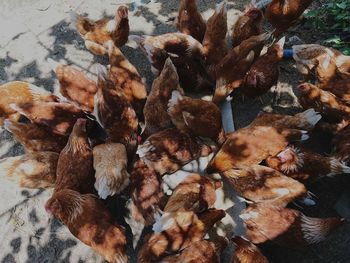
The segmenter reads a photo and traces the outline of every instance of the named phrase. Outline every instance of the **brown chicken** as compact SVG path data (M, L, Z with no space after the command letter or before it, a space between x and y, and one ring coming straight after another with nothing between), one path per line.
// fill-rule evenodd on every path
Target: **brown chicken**
M338 70L337 70L334 76L324 85L319 84L318 87L324 90L329 91L339 98L340 100L348 105L350 105L350 73L342 73Z
M332 143L335 149L335 156L339 159L345 162L349 165L350 165L350 126L348 126L348 127L338 132L337 132L332 141Z
M259 244L271 240L281 245L293 248L301 247L318 243L326 239L326 238L333 230L341 225L344 221L344 219L338 217L326 218L314 218L306 216L297 210L273 206L274 205L260 204L252 205L245 209L240 216L246 225L247 229L246 237L254 244Z
M323 118L333 123L338 123L344 120L349 120L350 114L350 107L345 104L333 94L331 92L325 91L320 89L314 85L309 83L304 83L300 85L299 84L298 88L300 92L299 101L304 109L313 108L322 114Z
M232 240L235 246L235 250L233 255L231 259L231 263L269 263L268 259L264 256L257 246L256 246L252 243L250 241L238 236L237 236L232 239Z
M102 201L97 198L97 196L90 194L81 194L75 191L69 189L65 189L58 192L54 193L52 197L45 203L45 209L49 215L59 219L61 221L66 225L71 233L82 242L89 246L99 254L104 257L104 259L111 263L124 263L128 262L128 257L126 253L126 246L127 242L124 230L121 226L117 225L114 218Z
M129 38L134 41L135 41L142 50L147 56L151 64L151 71L156 77L161 72L167 59L170 58L176 68L182 88L188 91L205 91L212 90L215 85L213 81L206 71L204 61L203 48L200 42L188 35L177 33L171 33L152 37L148 36L142 36L142 37L134 35Z
M55 73L58 80L60 84L60 93L67 99L72 102L77 104L80 108L88 112L92 112L94 104L94 96L97 91L96 83L88 77L81 71L72 66L60 64L49 58L48 61L51 65L52 69Z
M238 46L229 51L229 53L216 65L212 71L216 78L216 87L215 92L213 98L214 103L218 104L224 100L232 91L240 86L243 81L245 75L253 63L255 59L260 55L253 50L258 47L263 47L264 43L270 38L270 34L265 33L257 36L253 36L246 40L245 40Z
M161 73L153 82L152 88L148 97L143 111L145 120L145 127L142 136L145 139L151 135L164 129L172 127L172 122L170 117L167 112L168 106L167 107L168 102L172 95L172 91L176 90L182 94L184 93L182 89L179 84L179 79L175 68L171 60L167 59L163 69Z
M138 254L138 262L141 263L159 262L160 258L168 253L175 253L188 247L195 242L201 240L204 236L213 226L217 222L225 216L225 211L212 209L197 215L193 212L187 212L165 213L153 226L154 233L147 238L144 243Z
M72 13L73 22L76 23L77 29L85 41L85 45L87 49L96 55L105 55L103 46L105 45L107 41L112 40L117 47L123 46L128 40L129 32L129 28L128 9L126 6L119 6L116 12L115 17L111 20L107 19L103 19L96 21L92 21L79 15Z
M223 144L226 138L224 130L222 124L221 112L217 105L212 102L199 99L194 99L181 95L181 93L175 90L172 93L171 99L169 100L168 109L168 113L173 123L177 128L183 132L191 134L195 136L207 137L215 141L219 145Z
M311 79L312 74L315 74L316 80L316 85L320 88L331 92L343 101L348 104L350 103L350 56L346 56L337 50L319 45L315 44L311 44L307 45L297 45L293 46L293 57L296 62L298 70L304 75L304 80L307 81Z
M57 97L51 93L47 91L29 83L20 81L13 81L0 85L0 126L3 125L3 121L8 118L14 121L18 121L20 117L20 113L19 113L9 105L16 104L23 104L37 102L54 102L59 101Z
M183 250L180 254L163 258L161 262L164 263L193 263L197 262L204 263L220 263L220 257L221 253L226 247L228 243L227 239L220 236L213 240L202 240L195 242Z
M244 95L251 97L261 96L270 90L272 86L277 85L279 77L279 61L281 61L283 57L283 49L285 38L282 39L269 48L268 47L267 53L261 56L254 62L249 70L246 75L241 86L241 90Z
M37 125L33 123L21 123L8 120L4 120L4 127L7 131L11 132L15 139L21 144L22 144L26 152L35 152L48 151L53 152L60 153L67 143L68 137L52 133L49 129L46 129Z
M164 52L172 54L176 56L183 56L197 60L204 60L203 49L202 44L191 36L181 33L169 33L156 36L145 36L130 35L129 39L137 43L140 48L146 55L151 64L151 69L154 75L158 75L162 69L167 56Z
M277 37L287 30L290 26L294 24L312 2L312 0L297 0L291 1L277 0L273 0L267 7L265 13L266 18L276 30L273 34Z
M67 145L60 153L57 166L57 177L55 185L55 192L59 192L63 189L70 189L84 194L89 193L93 193L95 181L93 163L93 153L89 144L86 132L86 119L78 119L69 138Z
M274 113L266 113L264 112L259 114L251 123L248 127L261 126L268 126L273 127L279 130L284 129L300 129L308 131L312 131L317 123L319 122L322 117L318 112L311 108L303 112L295 114L294 116L278 114Z
M223 172L233 168L237 168L260 164L265 159L270 156L276 156L277 154L288 146L289 142L296 140L306 140L308 137L303 130L284 129L279 131L272 127L264 126L254 126L240 129L234 132L227 134L227 139L220 149L208 165L206 169L208 174L209 173Z
M181 132L173 127L154 134L147 139L143 144L138 147L137 153L147 166L155 170L159 175L163 175L167 173L172 173L176 171L186 164L200 157L207 156L212 152L211 147L194 138L187 134Z
M293 57L296 62L297 69L304 77L304 81L306 82L310 80L313 74L316 76L317 83L325 87L331 78L335 75L337 70L341 72L345 72L349 71L350 67L350 60L350 56L344 56L341 52L337 50L332 48L326 47L316 44L305 44L303 45L295 45L292 47L293 51Z
M227 29L227 5L225 1L224 1L218 4L214 13L209 19L207 23L207 27L203 42L203 53L205 57L206 65L210 73L212 70L228 52L228 48L226 39ZM215 75L211 73L213 77Z
M192 211L198 213L202 212L213 206L216 200L216 196L215 189L221 186L221 182L215 182L206 177L199 174L193 174L187 176L174 190L167 203L163 211L165 212Z
M195 0L181 0L180 3L176 25L177 28L180 32L191 36L200 42L202 42L205 34L206 28L206 23L201 15L199 11Z
M137 136L138 120L134 110L127 100L123 90L112 82L107 75L106 69L102 66L98 64L97 68L98 72L98 79L97 83L98 87L98 91L95 97L94 115L96 116L98 121L105 130L107 134L107 141L112 142L121 143L125 145L129 157L131 157L136 149L137 141Z
M241 44L241 42L255 35L259 35L263 33L263 19L264 17L262 12L259 8L249 6L245 11L243 15L241 15L231 29L232 44L233 48ZM258 55L261 52L257 52Z
M107 143L98 145L93 148L93 165L96 172L95 173L96 182L95 183L95 188L97 191L100 198L105 199L109 196L112 196L118 194L124 190L129 184L130 180L130 176L127 170L127 165L128 161L125 147L123 144L115 143Z
M281 152L275 157L269 157L266 161L267 165L271 167L280 171L286 175L295 179L303 181L309 179L314 179L324 177L326 176L331 177L338 174L350 173L350 168L344 164L338 159L335 157L327 157L313 152L300 149L293 147L288 147Z
M286 206L291 202L298 198L305 196L307 192L305 186L297 181L282 174L276 170L260 165L254 165L241 169L234 169L223 172L224 176L239 195L246 199L255 203L269 203L278 206Z
M35 152L13 157L8 157L0 160L0 175L5 177L10 180L16 182L20 187L31 188L46 188L53 187L55 183L56 177L56 171L59 154L54 152L43 151L41 152Z
M147 167L147 166L141 159L135 162L133 169L131 173L131 197L137 211L133 211L134 218L138 219L138 217L140 213L142 218L137 221L145 221L145 225L152 225L155 221L156 216L163 208L165 204L165 196L161 187L162 182L160 177L156 173L153 169Z
M140 121L143 119L143 109L146 99L147 95L147 91L142 79L140 75L134 65L130 63L128 59L124 56L120 49L114 45L112 41L108 41L108 51L110 68L109 72L109 76L111 80L117 87L122 89L128 102L132 105Z
M85 118L86 116L84 112L81 109L70 103L62 102L45 102L35 101L30 103L20 104L11 104L10 106L15 110L26 117L32 122L36 124L48 127L52 130L53 133L64 136L68 136L72 130L73 126L78 118Z

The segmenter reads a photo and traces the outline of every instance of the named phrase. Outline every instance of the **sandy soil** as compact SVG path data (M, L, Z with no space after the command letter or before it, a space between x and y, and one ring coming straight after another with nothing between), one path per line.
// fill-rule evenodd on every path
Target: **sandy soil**
M130 21L132 34L158 34L175 31L173 23L179 1L141 0L138 8L128 0L119 1L105 0L101 1L85 0L70 1L38 0L0 0L0 84L14 80L26 80L51 91L57 90L58 84L46 61L49 57L64 63L73 64L91 74L91 65L97 62L107 64L105 59L94 56L85 49L83 41L74 29L70 26L69 11L73 10L79 13L87 13L93 20L105 15L112 16L117 4L125 3L130 5ZM0 245L0 260L5 263L12 262L102 262L103 260L87 247L76 239L57 221L48 224L43 205L50 195L49 191L23 189L5 180L0 178ZM235 124L237 128L247 125L261 110L291 113L300 110L293 88L298 82L298 75L292 61L284 61L281 66L281 74L278 86L262 98L262 104L259 100L243 99L239 93L235 93L232 102ZM350 262L350 252L348 248L350 244L349 225L347 224L325 242L300 252L277 247L272 244L264 246L264 251L272 262ZM309 187L318 197L317 206L303 210L308 216L330 216L336 213L333 207L342 190L350 184L345 175L335 179L327 179ZM141 52L126 45L122 51L138 69L150 88L153 79L148 62ZM22 154L23 149L12 138L8 132L2 130L0 134L0 158ZM228 1L229 13L229 24L233 23L240 11L248 1ZM216 1L199 0L199 6L205 17L211 16ZM303 42L316 41L307 34L298 34ZM130 262L136 262L134 250L130 247ZM113 203L116 215L119 219L123 209L115 209L118 205ZM324 144L317 140L315 144ZM298 28L299 33L304 28Z

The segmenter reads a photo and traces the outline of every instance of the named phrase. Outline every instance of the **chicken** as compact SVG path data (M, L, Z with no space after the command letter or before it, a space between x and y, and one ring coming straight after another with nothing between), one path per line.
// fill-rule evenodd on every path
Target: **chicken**
M331 92L343 101L348 104L350 103L350 56L346 56L337 50L319 45L315 44L311 44L307 45L297 45L293 46L293 58L295 59L299 72L304 75L304 80L307 81L311 79L312 72L315 74L317 87Z
M151 71L156 77L161 72L167 59L170 58L177 70L177 71L181 85L186 91L205 91L212 90L215 85L212 79L206 71L204 61L203 48L200 42L199 42L190 36L179 33L171 33L152 37L148 36L141 37L136 35L130 36L131 40L135 41L147 56L151 64Z
M110 65L109 76L111 80L117 87L122 89L128 102L133 106L137 115L139 120L142 120L144 114L142 114L147 95L147 91L142 79L140 75L134 65L130 63L128 59L124 56L120 49L114 45L112 41L108 41L108 49L109 61Z
M198 213L202 212L213 206L216 200L216 196L215 189L221 186L221 182L215 182L199 174L193 174L187 176L175 189L169 199L163 211L165 212L192 211Z
M335 150L335 154L337 158L345 162L349 165L350 165L350 126L349 126L344 129L336 133L332 141L332 145L334 146Z
M127 170L127 155L125 147L123 144L115 143L108 143L95 146L93 149L93 166L95 170L95 176L96 180L95 184L95 188L97 191L100 198L105 199L109 196L112 196L118 194L124 190L128 185L130 181L130 176Z
M54 193L52 197L45 203L45 209L49 215L59 219L61 221L66 225L71 233L82 242L89 246L106 260L112 263L124 263L128 262L128 257L126 253L126 246L127 242L124 230L121 226L117 225L114 218L102 201L98 199L95 195L89 194L81 194L73 190L65 189L58 192Z
M284 37L272 46L268 48L267 53L259 57L253 64L245 76L243 81L241 90L243 94L250 97L254 97L259 96L264 94L270 90L272 86L277 85L278 80L279 76L279 61L281 61L283 57L283 48L285 40L285 37Z
M241 44L245 40L255 35L259 35L263 33L263 20L264 16L261 10L253 6L249 6L245 11L238 19L231 29L232 46L235 47ZM258 56L261 52L256 52Z
M45 102L35 101L22 104L11 104L10 106L15 110L29 119L33 123L50 128L53 133L63 136L68 136L72 130L75 123L78 118L85 118L86 116L84 112L79 108L70 103L62 102Z
M95 181L93 163L93 153L89 144L86 132L86 119L78 119L69 138L68 142L64 149L60 153L57 166L57 176L55 184L55 192L58 192L64 189L68 189L76 191L83 194L94 192L94 185Z
M141 214L141 219L138 221L145 221L145 225L151 225L155 222L156 216L163 208L165 204L165 196L162 190L161 185L161 178L156 173L153 169L147 167L147 165L141 160L137 160L134 165L133 169L131 173L131 197L137 211L134 211L134 218L138 217L135 215Z
M259 47L263 47L264 43L270 38L270 34L265 33L257 36L253 36L246 40L245 40L238 46L229 51L227 55L210 71L214 74L216 78L216 87L215 92L213 98L213 102L217 104L223 101L232 91L240 86L243 81L245 75L253 63L255 59L260 55L253 50Z
M326 47L316 44L306 44L302 45L295 45L292 47L293 51L293 57L296 62L297 69L304 77L304 81L306 82L311 79L312 74L315 74L318 84L325 86L333 77L336 73L337 70L341 71L346 72L350 69L350 63L348 67L346 61L350 61L350 56L344 56L341 52L337 50L332 48Z
M98 74L98 79L97 83L98 87L98 91L95 96L95 101L94 114L101 125L106 131L107 135L107 142L113 142L125 144L129 159L133 155L137 144L137 136L138 120L134 110L127 100L123 90L120 87L116 87L107 75L106 70L102 65L97 66Z
M235 246L235 250L233 255L231 259L231 263L269 263L268 259L263 255L257 246L256 246L252 243L250 241L238 236L237 236L232 239L232 240Z
M333 123L338 123L344 120L348 120L350 116L350 107L343 103L333 94L327 91L322 90L312 84L308 83L304 83L300 85L299 84L298 88L300 92L299 99L300 103L304 109L313 108L322 114L323 118Z
M51 59L47 59L55 73L60 85L60 93L67 99L72 102L77 104L80 108L88 112L92 112L94 104L94 96L97 91L96 83L88 77L81 71L72 66L60 64Z
M142 145L139 145L137 152L141 160L143 160L148 167L154 169L159 175L163 175L167 173L172 173L176 171L186 164L193 160L200 158L198 157L208 156L212 151L211 147L194 138L187 134L181 132L174 128L170 128L154 134L147 139Z
M253 127L249 127L237 130L237 131L227 134L227 139L220 149L208 165L206 169L207 173L223 172L233 168L237 168L259 164L269 156L274 156L287 147L290 141L297 140L297 139L304 140L308 138L305 131L300 130L286 129L279 131L272 127L262 126L257 126Z
M56 170L59 154L54 152L43 151L39 152L27 153L23 155L12 157L8 157L0 160L0 175L5 177L10 180L16 182L20 187L31 188L46 188L53 187L55 183L56 177Z
M329 91L339 98L340 100L348 105L350 105L350 73L342 73L338 70L337 69L335 74L327 83L323 85L319 84L318 87L324 90Z
M23 104L37 102L57 102L58 98L53 94L38 87L29 83L20 81L13 81L0 85L0 126L3 125L3 121L8 118L14 121L18 121L20 116L18 112L9 105L16 104Z
M306 216L299 211L292 209L285 208L264 204L259 204L257 205L252 205L243 211L240 216L246 225L247 229L246 237L254 244L259 244L271 240L281 245L294 248L315 244L325 240L328 235L336 228L340 226L344 221L344 219L338 217L326 218L315 218Z
M202 42L205 34L206 28L206 23L202 17L199 11L195 0L181 0L180 3L176 25L177 28L180 32L191 36L200 42Z
M165 213L153 226L154 233L147 238L138 254L138 262L142 263L151 262L159 262L160 258L170 252L171 253L178 252L192 245L194 242L202 240L204 236L213 226L217 222L225 216L225 211L212 209L198 215L192 212L187 212Z
M295 179L303 181L309 179L314 179L324 177L326 176L331 177L338 174L350 173L350 168L341 162L338 158L334 157L328 157L309 151L304 150L290 146L284 150L280 152L277 156L273 157L269 157L266 161L267 165L271 167L280 171L286 175Z
M261 126L268 126L273 127L279 130L284 129L300 129L308 131L312 131L317 123L321 120L322 116L312 108L303 112L295 114L294 116L278 114L274 113L260 113L251 123L248 127Z
M225 249L228 243L227 239L220 236L213 240L202 240L195 242L183 250L180 254L163 258L161 262L164 263L192 263L196 262L205 263L220 263L220 256L221 252Z
M33 123L22 123L16 122L9 120L4 120L4 127L7 131L11 132L14 137L18 142L22 144L26 152L37 152L46 151L60 153L67 143L68 137L55 134L50 131Z
M169 114L168 116L167 107L168 102L171 97L172 91L177 90L180 94L184 93L182 89L179 84L179 79L175 68L171 60L167 59L163 69L161 73L153 82L152 88L148 97L143 111L145 120L145 127L142 135L144 139L155 133L165 129L173 126Z
M218 4L214 13L209 19L207 23L207 27L203 41L203 52L206 61L206 65L210 72L213 67L218 64L223 57L227 54L228 50L226 39L227 29L227 5L225 1Z
M287 30L291 25L293 25L306 9L312 2L312 0L297 0L291 1L277 0L273 0L267 7L265 13L266 18L269 22L276 30L273 34L277 37Z
M137 43L140 48L146 55L151 64L151 70L154 75L158 75L163 68L164 62L167 58L167 53L171 53L175 56L182 56L190 58L194 60L204 60L203 49L202 44L192 37L188 35L181 33L169 33L156 36L144 36L130 35L129 39Z
M298 198L306 196L307 191L304 185L293 179L286 176L271 168L259 165L254 165L240 169L234 169L223 172L224 176L239 195L248 200L257 203L270 203L277 206L286 206L291 202Z
M87 49L96 55L104 55L105 51L104 46L108 40L112 40L117 47L123 46L128 40L129 33L130 27L129 29L128 8L125 6L119 6L116 12L115 17L111 20L107 19L103 19L96 21L92 21L79 15L72 13L73 23L77 24L76 25L77 29L85 41L85 45Z
M220 109L211 101L206 101L199 99L193 99L189 97L183 96L176 90L174 90L168 104L168 113L173 123L177 128L183 132L191 134L195 136L207 137L211 139L219 145L225 142L225 133L222 125L222 121Z

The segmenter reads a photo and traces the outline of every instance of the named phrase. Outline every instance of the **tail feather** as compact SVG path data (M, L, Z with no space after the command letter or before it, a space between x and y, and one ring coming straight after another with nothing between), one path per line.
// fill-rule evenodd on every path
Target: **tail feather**
M308 217L302 214L301 217L301 228L303 235L303 237L308 244L315 244L320 242L326 239L326 238L334 229L338 227L344 222L344 218L314 218Z
M98 63L95 63L93 66L93 70L95 71L98 78L98 81L104 81L108 79L108 72L106 67Z
M333 176L333 175L346 173L346 174L350 173L350 167L346 165L341 161L338 159L334 157L332 157L330 162L331 172L326 176Z
M174 111L174 109L179 102L180 101L184 98L183 97L178 90L174 90L172 93L171 98L168 103L168 112L170 113Z
M320 113L315 111L313 108L312 108L296 115L297 119L302 120L300 121L299 122L301 127L299 128L307 128L303 125L312 126L312 128L320 121L322 117Z
M71 26L76 28L79 32L80 34L84 36L86 34L90 31L91 31L94 26L92 22L88 19L72 11L71 10L69 14L70 16Z
M218 13L223 12L221 13L226 13L227 11L227 3L225 0L220 3L216 5L216 7L215 12Z
M129 35L128 40L128 41L132 41L136 43L140 46L144 43L145 39L145 36L131 35Z
M104 169L102 174L100 173L96 173L96 177L95 188L98 192L99 197L105 200L108 196L112 196L121 192L127 187L130 181L129 179L130 177L126 170L122 171L121 174L115 174L114 171L106 170Z

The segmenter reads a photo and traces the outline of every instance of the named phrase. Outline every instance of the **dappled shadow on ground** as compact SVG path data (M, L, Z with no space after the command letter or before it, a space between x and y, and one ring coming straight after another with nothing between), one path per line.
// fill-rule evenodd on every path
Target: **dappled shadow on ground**
M11 234L11 240L3 240L9 250L0 255L0 262L25 262L29 263L46 262L72 262L71 255L78 242L67 233L65 238L57 234L66 228L59 222L54 220L49 226L40 216L36 207L32 207L28 212L27 223L31 226L33 231L22 231L15 228ZM262 97L262 103L257 99L244 98L244 103L238 90L233 97L233 104L235 124L237 128L245 127L254 119L261 110L272 111L291 114L300 111L292 88L296 86L298 78L295 70L290 61L282 64L280 86ZM67 19L63 19L48 29L48 36L53 38L53 42L48 44L36 35L37 44L47 52L45 59L49 58L69 64L75 64L77 57L87 62L76 65L79 69L92 73L91 66L95 63L108 64L107 57L92 56L86 49L83 40ZM349 235L338 235L337 238L332 238L327 242L311 248L300 253L291 250L273 246L263 248L273 262L295 262L307 258L312 259L316 262L330 262L328 254L334 254L332 262L347 262L350 256L348 246L350 239ZM23 80L30 79L31 83L53 92L56 84L55 73L43 74L43 61L34 57L30 62L22 63L21 58L7 54L0 59L0 84L13 80ZM349 185L348 178L340 177L336 179L326 179L310 187L311 191L318 195L318 193L329 193L319 195L318 206L304 210L308 215L329 216L334 214L331 208L343 188L339 190L339 184L345 187ZM161 8L156 12L146 5L150 1L144 1L145 5L138 10L138 14L144 17L146 22L153 26L153 35L171 32L175 31L173 14L177 9L177 1L157 1ZM150 88L154 77L150 70L150 65L144 54L138 49L134 49L125 45L122 50L131 63L135 65L146 82L148 89ZM0 158L17 155L23 152L22 148L14 142L10 134L3 130L0 135ZM122 217L126 214L124 197L109 198L106 203L119 223L125 227L127 235L131 238L131 231ZM24 201L8 210L8 214L14 214L34 196L27 191L23 193ZM215 7L214 1L204 0L199 0L200 10L204 12ZM229 1L229 8L238 8L243 11L244 1ZM129 237L128 255L132 255L130 262L136 262L134 251ZM26 32L18 34L6 45L6 49L11 49L11 43L19 40ZM217 227L223 231L233 230L230 224L222 224ZM346 225L338 231L345 233L350 232L349 225ZM15 74L9 74L14 64L19 67ZM18 258L18 254L25 250L26 259ZM237 214L234 213L233 221L242 223ZM143 31L133 31L131 26L131 34L142 35ZM81 52L72 59L72 49ZM39 199L38 206L42 207L45 199ZM229 201L231 196L225 195L224 200ZM226 210L229 211L234 210L234 206ZM92 57L91 61L87 61L90 55ZM81 258L78 262L85 262ZM336 253L343 250L345 253ZM158 15L162 16L161 20Z

